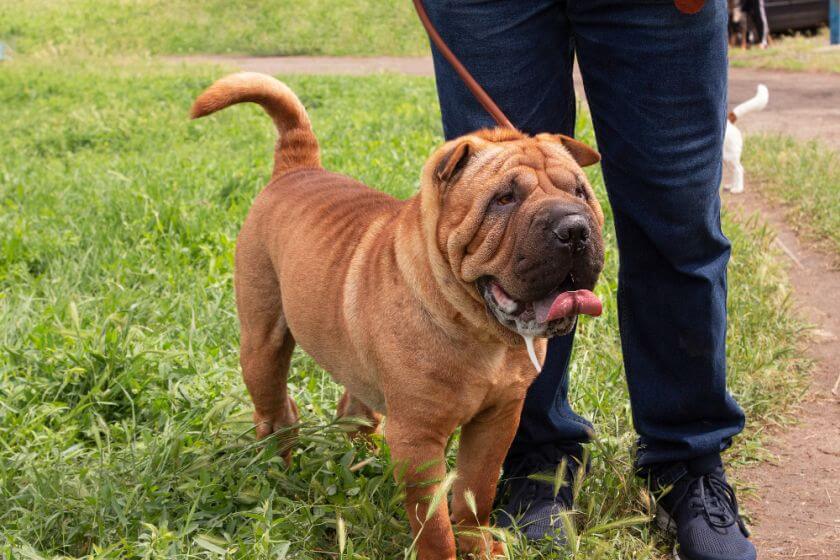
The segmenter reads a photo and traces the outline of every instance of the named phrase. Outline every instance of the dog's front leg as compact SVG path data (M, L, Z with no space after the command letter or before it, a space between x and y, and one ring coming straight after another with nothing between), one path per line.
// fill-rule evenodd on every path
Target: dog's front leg
M406 509L416 543L418 560L455 560L456 554L454 537L448 513L447 497L443 495L433 512L429 513L430 503L446 473L444 452L449 434L443 433L422 420L411 421L397 417L387 416L385 434L395 466L395 478L405 485Z
M515 400L487 410L462 427L457 463L458 473L453 495L453 521L458 531L458 549L464 553L472 553L482 558L491 558L495 554L503 554L501 543L494 542L491 534L484 529L489 525L489 519L502 464L518 427L523 400ZM467 498L468 493L472 495L474 500Z

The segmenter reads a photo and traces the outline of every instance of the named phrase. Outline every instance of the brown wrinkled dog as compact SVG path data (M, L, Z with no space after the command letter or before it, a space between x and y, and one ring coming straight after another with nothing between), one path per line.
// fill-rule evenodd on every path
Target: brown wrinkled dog
M263 74L241 73L217 81L197 99L191 111L194 119L246 100L260 104L273 119L279 131L273 178L256 199L238 237L235 274L236 299L241 327L241 367L254 404L257 436L264 437L297 421L297 410L285 387L290 358L297 343L347 389L339 406L339 415L366 417L375 424L386 414L385 436L406 486L406 507L421 560L455 559L456 548L446 499L428 513L429 501L445 474L444 451L449 436L462 425L451 520L459 529L459 549L487 558L500 549L488 534L477 529L488 524L501 464L516 430L526 390L536 375L521 340L540 336L536 351L544 353L544 337L571 332L578 313L600 314L600 303L591 292L603 264L602 212L580 166L598 162L598 153L570 138L545 133L533 137L508 129L484 130L450 141L435 151L423 167L420 192L404 202L320 167L319 147L303 105L285 85ZM472 513L465 491L473 492L477 511Z

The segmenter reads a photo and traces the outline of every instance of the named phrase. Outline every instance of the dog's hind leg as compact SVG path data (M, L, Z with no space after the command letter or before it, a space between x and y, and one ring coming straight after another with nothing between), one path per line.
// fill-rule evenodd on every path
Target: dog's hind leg
M732 185L730 191L731 193L736 194L743 193L744 189L744 169L740 161L737 161L732 163Z
M361 424L352 426L348 431L351 438L364 437L374 433L378 427L381 420L381 415L377 413L358 399L352 395L346 389L338 404L337 411L338 418L356 418L365 421L368 425Z
M733 179L734 169L730 161L724 157L723 162L723 167L724 175L723 179L722 184L723 189L727 191L731 190L733 183Z
M250 245L248 235L240 235L240 242L237 248L237 261L235 282L237 307L240 321L240 362L245 383L254 404L254 420L257 437L261 439L297 422L298 414L296 405L288 394L287 377L295 342L283 314L279 286L268 256ZM290 443L295 434L290 432L286 445L281 443L284 457L288 460L290 456Z

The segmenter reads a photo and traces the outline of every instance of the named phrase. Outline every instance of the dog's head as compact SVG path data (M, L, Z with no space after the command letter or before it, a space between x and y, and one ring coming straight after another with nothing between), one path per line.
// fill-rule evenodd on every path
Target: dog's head
M599 154L584 144L562 135L542 134L533 137L510 129L490 129L447 142L428 161L424 170L423 193L424 208L434 208L434 227L427 227L437 250L454 277L472 297L486 306L488 320L520 335L546 337L567 334L572 330L578 314L598 315L601 311L600 300L591 292L603 267L604 253L602 237L603 213L581 167L599 162Z

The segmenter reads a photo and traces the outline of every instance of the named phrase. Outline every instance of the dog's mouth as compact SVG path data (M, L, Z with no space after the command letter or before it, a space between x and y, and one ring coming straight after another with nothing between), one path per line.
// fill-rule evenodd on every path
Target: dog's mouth
M508 294L497 280L491 277L484 277L478 280L476 284L489 310L502 325L526 338L562 336L571 332L579 315L599 316L602 312L602 302L591 290L579 288L571 272L558 287L540 298L529 302L517 301Z

